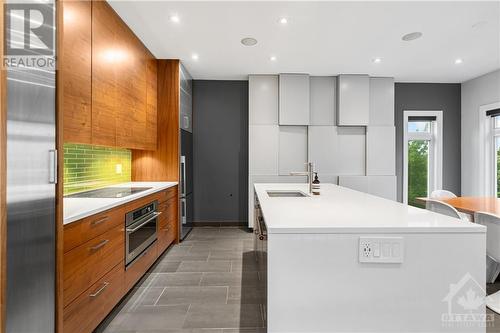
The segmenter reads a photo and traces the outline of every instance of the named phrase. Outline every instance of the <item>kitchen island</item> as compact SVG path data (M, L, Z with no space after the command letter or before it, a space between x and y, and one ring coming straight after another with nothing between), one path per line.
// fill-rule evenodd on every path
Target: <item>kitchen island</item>
M331 184L322 184L320 196L308 196L306 184L255 184L257 216L262 216L261 223L267 231L267 324L269 333L286 332L437 332L446 331L485 332L485 306L480 301L484 297L485 281L486 227L474 224Z

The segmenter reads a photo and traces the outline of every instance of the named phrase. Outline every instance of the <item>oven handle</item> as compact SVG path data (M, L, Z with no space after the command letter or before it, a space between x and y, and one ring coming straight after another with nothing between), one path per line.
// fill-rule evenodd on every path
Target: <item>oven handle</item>
M148 223L152 220L156 218L160 215L161 215L161 212L155 212L152 217L146 219L145 221L141 222L140 223L140 224L132 228L126 228L126 231L130 233L134 232L139 229L143 226Z

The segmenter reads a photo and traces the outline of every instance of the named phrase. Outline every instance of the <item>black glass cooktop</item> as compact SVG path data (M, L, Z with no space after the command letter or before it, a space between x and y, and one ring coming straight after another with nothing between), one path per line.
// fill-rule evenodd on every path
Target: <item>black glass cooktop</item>
M150 187L107 187L104 188L82 192L77 193L65 196L67 198L120 198L124 197L141 192L152 188Z

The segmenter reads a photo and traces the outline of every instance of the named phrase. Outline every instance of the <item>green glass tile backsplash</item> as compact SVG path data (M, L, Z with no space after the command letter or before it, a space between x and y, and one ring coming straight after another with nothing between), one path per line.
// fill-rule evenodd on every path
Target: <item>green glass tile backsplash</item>
M64 195L68 194L97 188L113 184L127 182L131 182L131 151L127 149L114 148L81 144L66 143L64 146Z

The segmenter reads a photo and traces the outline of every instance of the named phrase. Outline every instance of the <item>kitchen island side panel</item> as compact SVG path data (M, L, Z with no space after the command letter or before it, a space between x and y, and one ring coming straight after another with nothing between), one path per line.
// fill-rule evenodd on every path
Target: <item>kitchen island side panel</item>
M477 322L470 327L462 327L459 323L442 321L449 315L465 313L459 299L471 290L479 297L484 296L485 284L485 251L486 233L432 233L376 234L375 237L404 237L404 261L400 264L360 263L358 257L359 237L364 236L375 236L368 234L331 233L317 234L268 234L268 333L301 332L486 332ZM472 309L471 314L485 315L485 306L481 305L476 309ZM449 289L455 283L461 288L453 292Z

